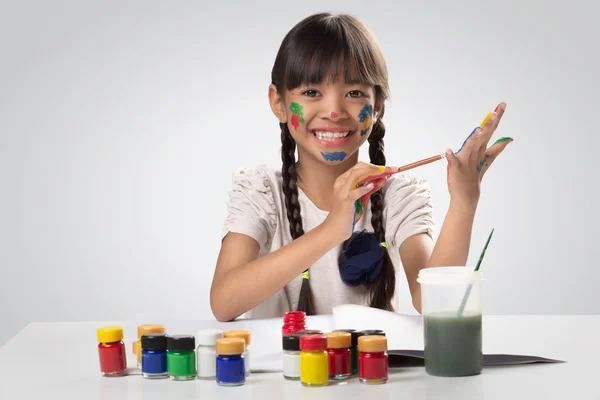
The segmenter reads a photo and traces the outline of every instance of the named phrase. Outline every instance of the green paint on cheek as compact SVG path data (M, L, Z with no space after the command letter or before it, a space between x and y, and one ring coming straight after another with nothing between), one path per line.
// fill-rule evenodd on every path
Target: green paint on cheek
M513 139L509 137L501 137L503 138L499 138L496 142L494 142L492 146L497 144L500 143L508 141L512 141Z

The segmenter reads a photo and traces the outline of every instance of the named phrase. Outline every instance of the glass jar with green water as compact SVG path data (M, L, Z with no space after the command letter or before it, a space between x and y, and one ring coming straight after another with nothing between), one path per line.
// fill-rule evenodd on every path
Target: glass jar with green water
M420 270L418 281L421 286L421 300L424 335L424 359L426 373L433 376L450 377L460 377L480 374L483 366L482 337L481 276L481 272L467 267L439 267Z
M178 381L195 379L196 375L195 337L191 335L175 335L167 337L167 368L170 380Z

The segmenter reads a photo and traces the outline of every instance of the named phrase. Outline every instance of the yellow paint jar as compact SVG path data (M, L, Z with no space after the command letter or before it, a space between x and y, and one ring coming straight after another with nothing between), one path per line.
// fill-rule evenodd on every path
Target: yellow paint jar
M327 336L320 334L313 334L309 335L302 335L300 338L300 381L305 386L326 386L329 381L327 346Z

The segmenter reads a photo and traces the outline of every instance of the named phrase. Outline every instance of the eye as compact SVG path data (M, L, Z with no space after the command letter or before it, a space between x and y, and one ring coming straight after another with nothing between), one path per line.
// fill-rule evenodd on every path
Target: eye
M310 89L309 90L303 91L302 94L309 97L316 97L319 91Z
M350 97L359 98L359 97L363 97L364 95L361 91L357 90L353 90L348 93L348 94Z

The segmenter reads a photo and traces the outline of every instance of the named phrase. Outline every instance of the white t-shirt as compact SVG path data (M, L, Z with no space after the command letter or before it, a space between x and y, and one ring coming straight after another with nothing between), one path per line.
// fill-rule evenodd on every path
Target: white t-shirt
M232 187L229 193L228 212L222 233L222 238L229 232L237 232L254 238L260 244L260 257L278 249L292 242L285 207L281 170L265 165L252 168L239 168L232 173ZM382 189L384 196L384 210L383 214L388 252L396 270L396 292L392 303L397 312L415 314L405 274L399 256L399 247L405 239L415 234L426 233L433 238L435 228L430 190L427 182L399 174L390 177ZM369 296L365 286L349 287L341 280L338 265L338 259L342 244L331 250L310 267L310 283L316 314L330 314L334 306L342 304L356 304L368 306ZM302 279L300 274L272 296L244 315L245 318L271 318L280 317L286 312L296 309ZM305 233L316 227L324 221L329 213L316 207L299 187L299 200ZM355 231L365 230L372 232L370 203L368 202L365 213L355 227Z

